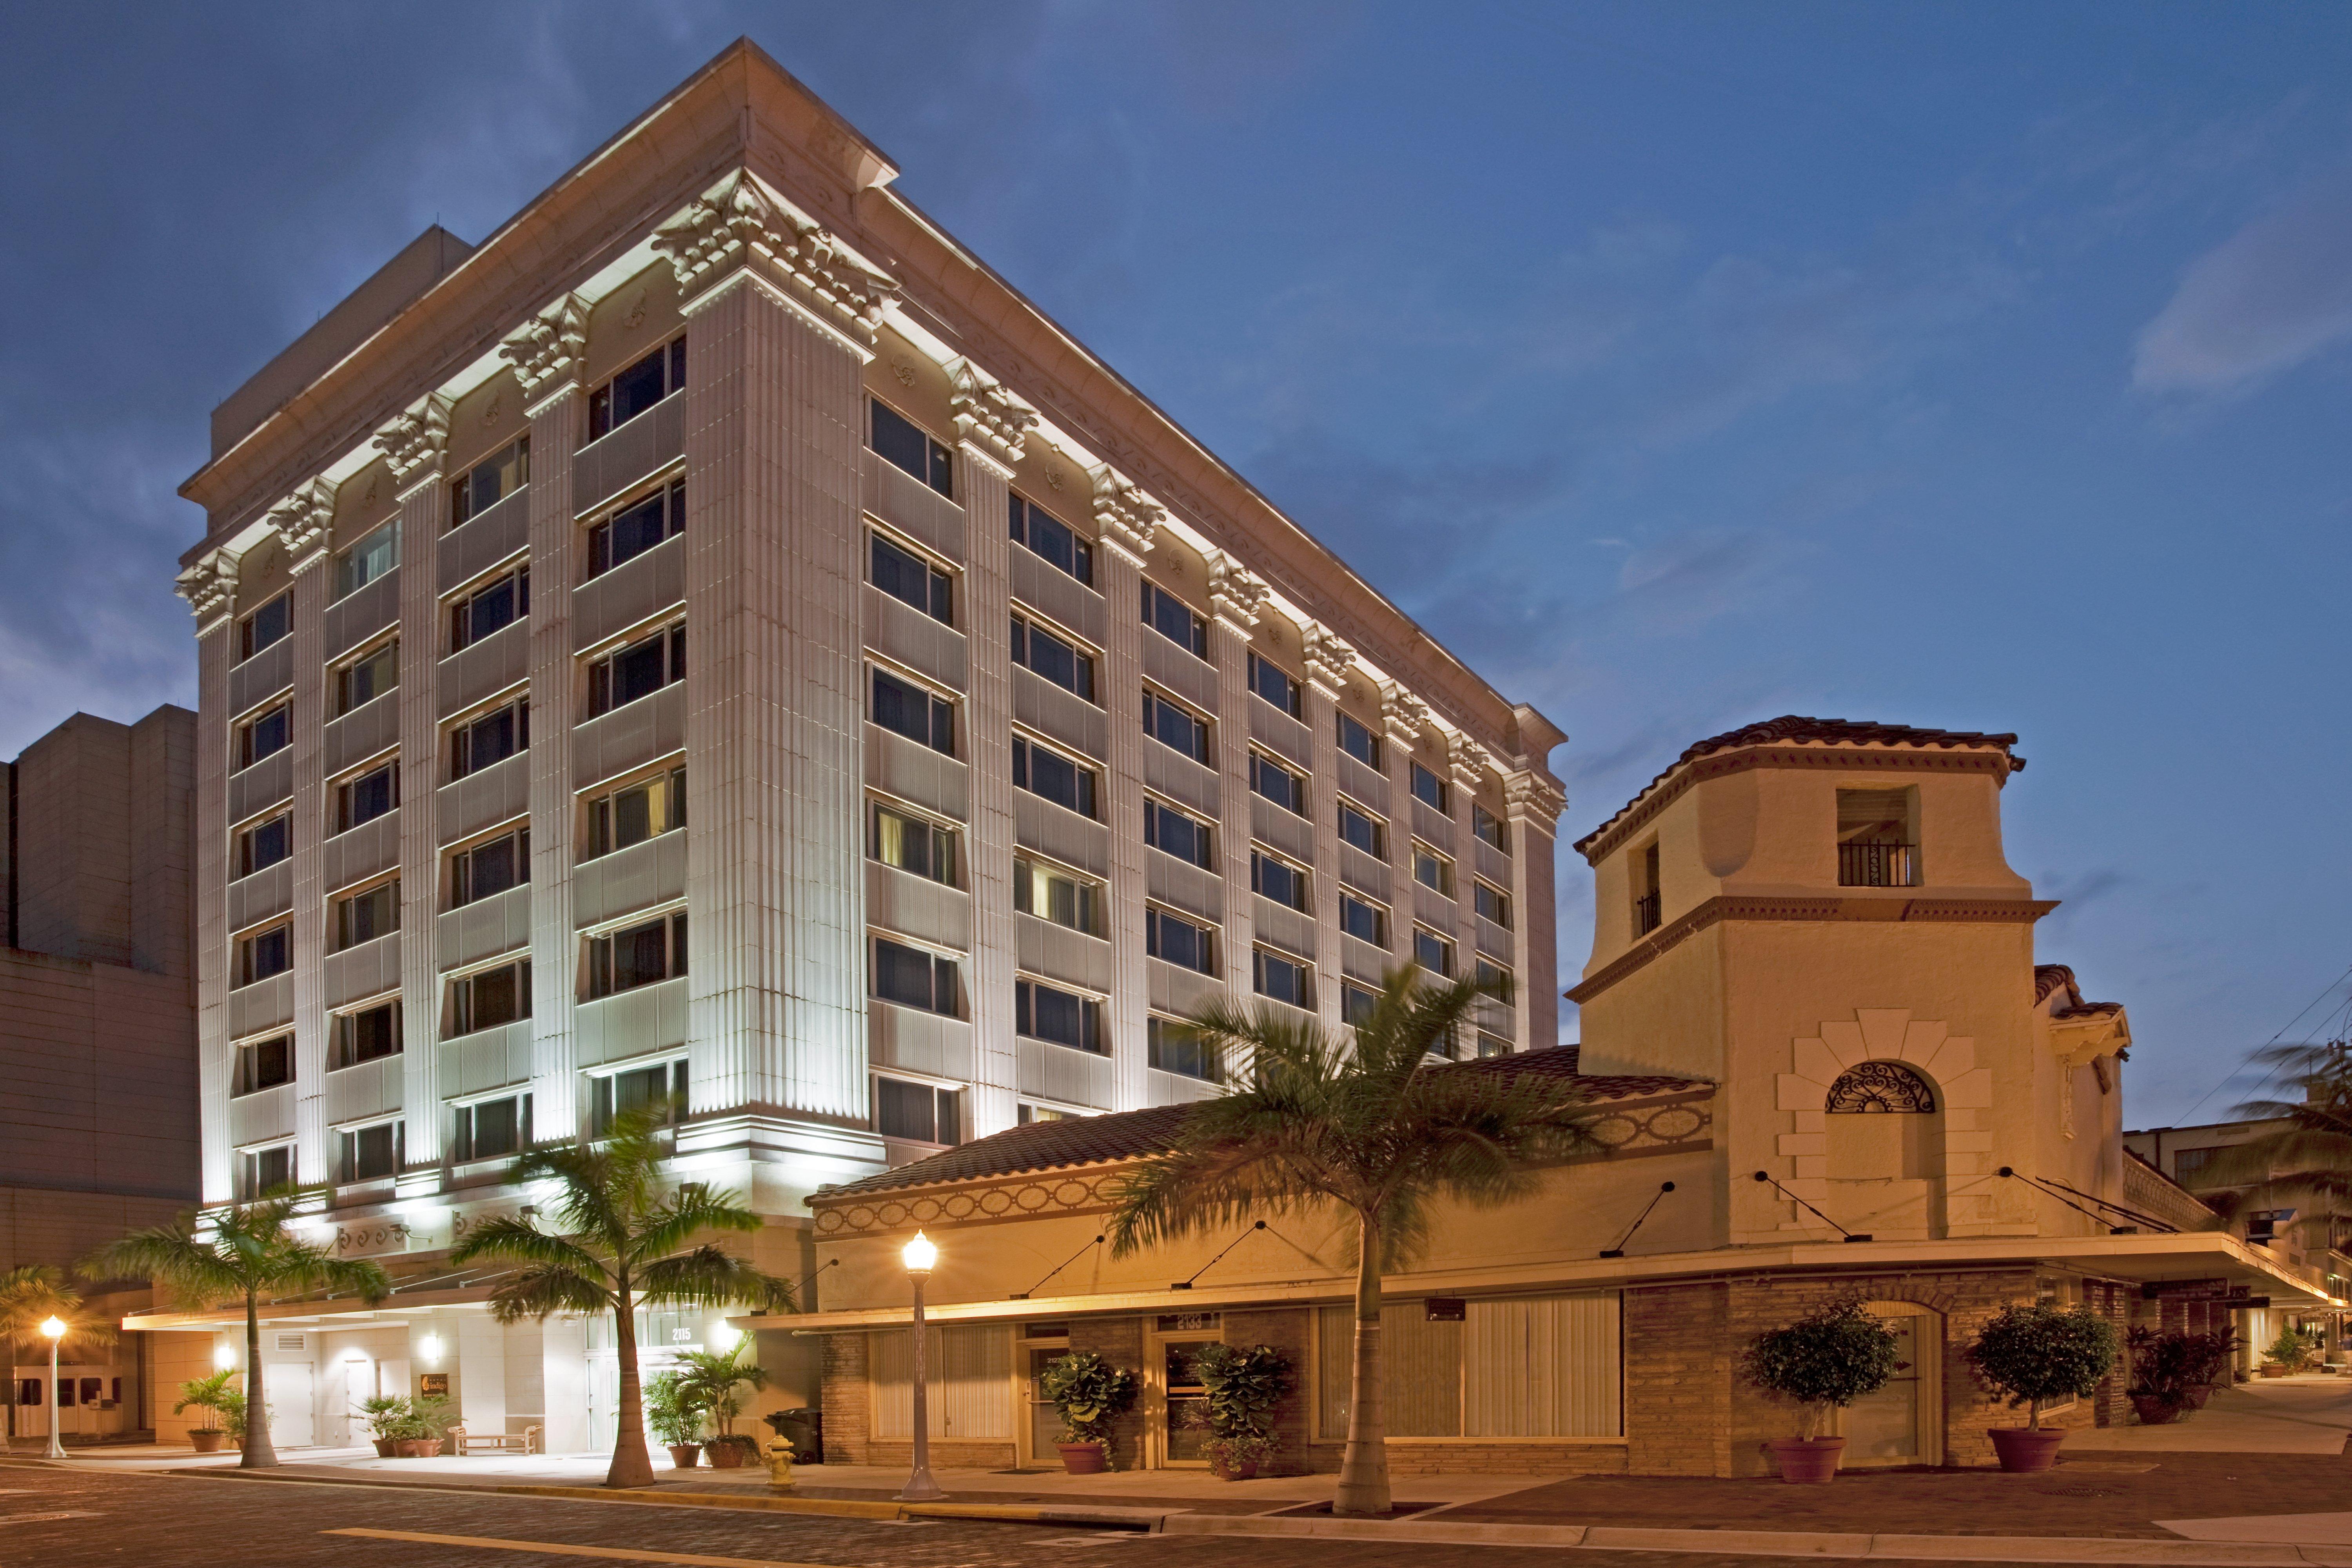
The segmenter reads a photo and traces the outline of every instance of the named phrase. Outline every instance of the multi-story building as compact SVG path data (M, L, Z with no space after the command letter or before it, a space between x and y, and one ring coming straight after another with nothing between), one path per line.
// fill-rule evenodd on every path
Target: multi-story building
M165 1223L198 1198L197 1056L192 939L195 714L167 705L130 725L78 713L0 766L0 894L5 894L0 965L0 1271L31 1264L69 1268L92 1248L137 1227ZM89 1437L142 1426L142 1335L61 1371L64 1432ZM16 1369L10 1392L19 1431L47 1432L47 1361ZM106 1305L118 1310L145 1304L144 1289L110 1290Z
M758 1252L786 1274L808 1268L806 1197L1021 1122L1181 1102L1206 1092L1202 1065L1162 1026L1214 994L1262 998L1339 1025L1381 973L1407 960L1498 986L1466 1057L1554 1044L1555 728L1492 689L896 191L891 160L757 49L738 43L476 247L430 231L219 408L211 458L183 489L208 517L180 580L198 616L198 938L205 1199L332 1182L335 1246L405 1263L401 1310L278 1335L286 1390L313 1378L318 1442L342 1436L343 1393L401 1385L441 1344L476 1428L546 1418L556 1447L583 1447L610 1426L610 1371L578 1324L497 1331L436 1259L476 1218L522 1205L504 1173L524 1143L597 1131L618 1111L679 1097L678 1168L734 1187L773 1220Z

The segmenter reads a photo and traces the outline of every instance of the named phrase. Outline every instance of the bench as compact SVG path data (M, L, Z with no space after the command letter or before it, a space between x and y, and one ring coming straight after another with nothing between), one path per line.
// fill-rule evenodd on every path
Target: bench
M512 1452L529 1455L539 1452L538 1441L543 1429L537 1426L529 1426L520 1434L493 1433L472 1434L461 1424L448 1427L447 1436L453 1440L455 1456L463 1457L475 1450L486 1452Z

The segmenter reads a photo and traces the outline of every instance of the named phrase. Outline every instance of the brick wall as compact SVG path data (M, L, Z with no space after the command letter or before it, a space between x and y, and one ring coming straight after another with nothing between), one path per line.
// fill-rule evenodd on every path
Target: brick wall
M866 1464L872 1446L866 1333L859 1331L828 1334L823 1340L822 1384L823 1442L827 1463Z
M1623 1475L1628 1473L1628 1449L1623 1444L1601 1443L1423 1442L1391 1437L1386 1445L1389 1469L1392 1477L1451 1475ZM1337 1470L1343 1446L1331 1446L1331 1469Z
M1730 1386L1738 1342L1728 1337L1729 1289L1720 1282L1629 1290L1624 1294L1624 1427L1628 1443L1626 1463L1631 1474L1719 1475L1730 1473Z
M1096 1353L1114 1366L1131 1370L1141 1375L1144 1365L1144 1323L1140 1318L1079 1318L1070 1324L1070 1352ZM1137 1405L1115 1422L1110 1458L1114 1468L1135 1468L1140 1465L1144 1426L1139 1399Z

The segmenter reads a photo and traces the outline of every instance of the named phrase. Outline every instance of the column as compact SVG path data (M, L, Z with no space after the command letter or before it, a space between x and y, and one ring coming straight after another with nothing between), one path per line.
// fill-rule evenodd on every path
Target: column
M235 565L215 552L182 575L177 587L195 615L199 707L195 766L194 963L200 1063L202 1197L206 1204L226 1201L233 1194L234 1175L227 1109L233 1068L227 1041L228 939L226 891L228 879L226 819L229 747L227 700L229 658L235 625Z
M1339 917L1340 844L1333 799L1338 777L1337 704L1346 686L1353 658L1353 649L1325 628L1310 623L1304 631L1304 706L1313 748L1314 778L1310 790L1310 808L1314 813L1316 865L1310 882L1316 922L1319 1015L1326 1027L1339 1026L1343 984L1342 945Z
M1509 848L1514 866L1517 914L1513 931L1516 965L1521 986L1519 1047L1524 1050L1558 1045L1559 994L1555 911L1555 835L1566 797L1557 784L1541 773L1526 769L1506 775L1505 788Z
M1412 765L1426 714L1425 706L1401 686L1393 683L1382 687L1381 706L1384 734L1383 760L1390 787L1389 854L1391 868L1391 900L1390 934L1394 963L1402 964L1413 962L1413 923L1417 901L1412 872Z
M323 616L330 576L325 570L327 525L332 515L331 489L319 484L306 485L268 514L292 573L291 602L292 896L292 980L296 1051L296 1176L302 1183L331 1178L332 1139L326 1127L323 1089L326 1058L323 972L326 914L322 842L329 829L323 775L325 700Z
M1103 698L1108 720L1110 764L1103 805L1110 831L1109 924L1114 980L1109 1023L1113 1068L1113 1110L1139 1110L1148 1103L1146 1037L1150 997L1145 940L1146 852L1142 837L1141 570L1163 512L1155 502L1108 465L1093 473L1096 521L1100 546L1097 562L1108 611ZM1235 895L1230 885L1224 891L1229 908Z
M1450 776L1449 805L1454 831L1449 849L1455 860L1454 933L1456 949L1456 974L1461 977L1475 977L1480 955L1475 902L1475 838L1471 830L1471 806L1482 773L1483 750L1459 731L1447 736L1446 765L1439 771ZM1478 1020L1493 1032L1517 1039L1517 1001L1516 997L1507 1008L1500 1002L1486 1002L1478 1010ZM1457 1043L1457 1055L1475 1058L1479 1047L1474 1035ZM1494 1025L1507 1023L1508 1027L1496 1029ZM1516 962L1511 965L1515 977L1518 973Z
M1249 780L1249 641L1265 595L1265 585L1228 556L1220 552L1210 559L1212 660L1217 671L1219 705L1213 730L1220 782L1221 822L1217 846L1224 885L1221 956L1226 989L1238 1001L1253 994L1252 960L1255 923L1251 868L1253 805Z

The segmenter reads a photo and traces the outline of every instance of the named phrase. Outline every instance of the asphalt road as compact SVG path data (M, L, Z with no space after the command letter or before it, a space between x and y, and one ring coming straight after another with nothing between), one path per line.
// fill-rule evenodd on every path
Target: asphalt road
M18 1464L0 1466L0 1563L13 1568L120 1564L158 1568L275 1568L278 1565L332 1564L337 1568L583 1568L591 1563L665 1563L705 1568L1432 1568L1432 1558L1489 1568L1779 1568L1790 1560L1727 1555L1308 1542L1140 1535L1133 1532L948 1521L903 1523L377 1488L66 1469Z

